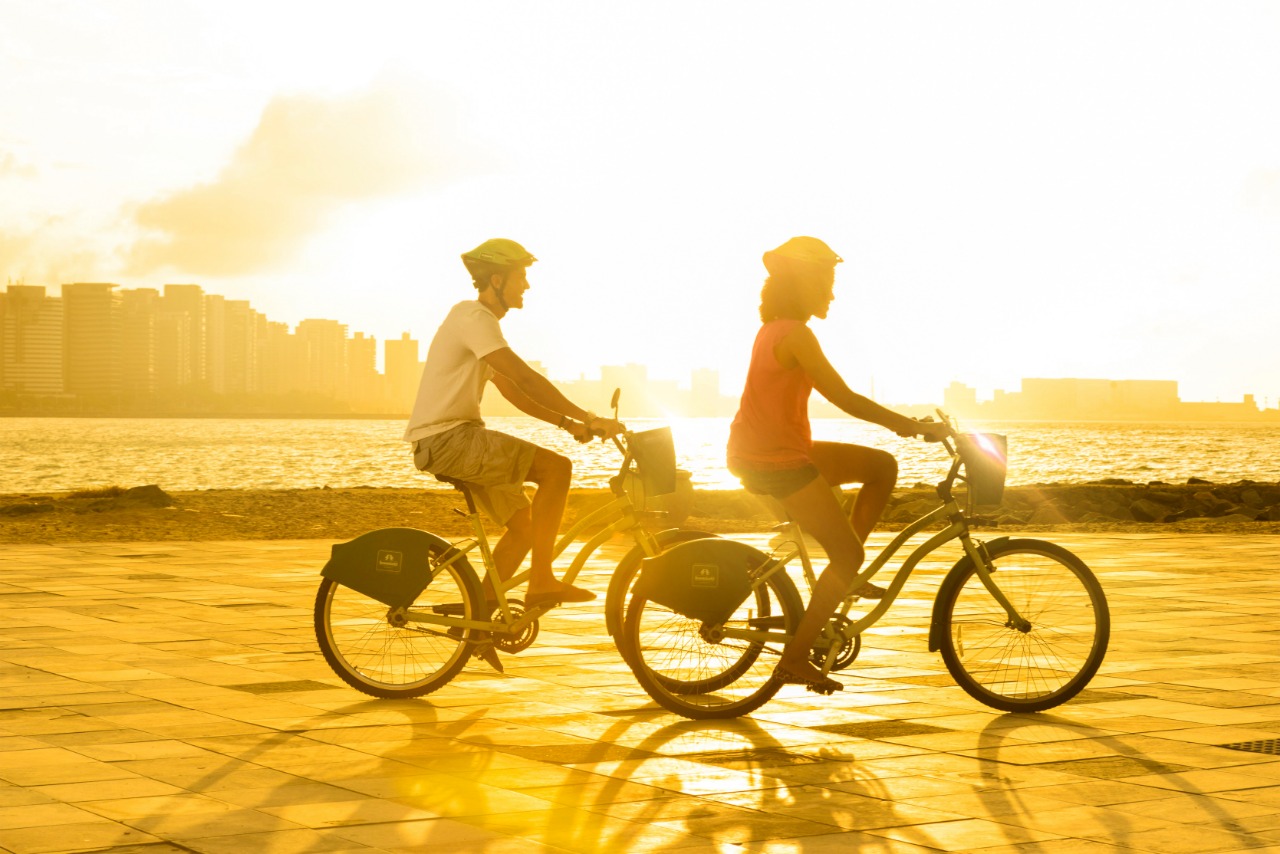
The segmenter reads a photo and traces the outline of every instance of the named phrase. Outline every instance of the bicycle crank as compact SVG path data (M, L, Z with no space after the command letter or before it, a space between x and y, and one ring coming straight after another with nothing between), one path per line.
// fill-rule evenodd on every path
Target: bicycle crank
M853 623L846 616L836 615L833 619L839 622L836 631L843 640L838 654L831 666L830 670L834 672L844 670L856 660L861 648L861 634L848 635L845 630ZM811 653L810 661L820 668L825 664L828 653L828 649L814 649Z
M536 640L540 629L538 619L533 619L519 633L507 633L495 632L493 636L493 644L497 649L507 653L518 653L529 647ZM508 599L507 604L513 622L518 622L525 614L524 602L519 599ZM501 606L497 605L490 618L491 622L500 623L505 621Z

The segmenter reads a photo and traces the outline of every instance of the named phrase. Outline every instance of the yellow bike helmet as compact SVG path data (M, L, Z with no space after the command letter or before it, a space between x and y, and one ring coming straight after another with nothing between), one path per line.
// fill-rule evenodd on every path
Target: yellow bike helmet
M784 268L790 266L790 262L800 262L833 266L844 260L824 242L818 238L807 236L798 236L788 240L776 248L765 252L763 256L763 263L771 275L775 275Z
M527 267L538 260L521 245L513 240L502 238L494 238L485 241L473 249L460 255L468 270L474 273L475 268L482 265L489 268L509 269L519 267Z

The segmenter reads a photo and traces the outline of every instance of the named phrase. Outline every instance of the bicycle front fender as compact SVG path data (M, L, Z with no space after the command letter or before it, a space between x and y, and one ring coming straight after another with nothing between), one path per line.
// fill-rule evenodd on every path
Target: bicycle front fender
M948 572L938 589L933 606L929 636L929 651L936 652L941 648L945 622L942 603L949 601L955 589L961 585L973 565L972 559L966 552ZM984 543L989 554L1002 548L1011 538L1005 535Z
M449 554L454 550L451 543L431 533L411 528L389 528L372 531L345 543L334 544L331 557L322 570L321 575L391 607L406 607L413 603L430 582L434 560L454 558L454 563L464 567L463 576L476 577L465 556ZM474 589L479 590L478 581Z
M619 562L612 575L606 596L605 605L606 626L609 636L620 637L625 607L625 598L633 578L640 568L645 552L638 546L634 546ZM654 536L658 544L664 551L674 545L697 539L711 538L717 535L704 532L674 528L657 532Z

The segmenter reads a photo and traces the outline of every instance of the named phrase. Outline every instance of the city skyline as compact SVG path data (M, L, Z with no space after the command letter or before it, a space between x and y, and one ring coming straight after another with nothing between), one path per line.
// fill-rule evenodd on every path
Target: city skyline
M114 411L129 414L266 411L278 414L335 413L406 415L412 405L423 363L418 357L423 343L406 332L382 342L335 319L307 318L291 328L255 310L249 301L228 300L195 284L166 284L162 291L97 282L67 284L56 298L39 286L11 285L0 292L0 413ZM914 415L929 415L939 401L955 416L992 420L1214 420L1280 419L1280 411L1248 394L1237 402L1183 402L1176 380L1022 378L1019 390L997 390L989 400L980 399L977 389L955 380L933 401L880 401ZM727 417L736 412L737 398L715 369L691 365L683 378L649 376L649 366L637 363L598 366L598 376L556 377L535 359L529 364L552 379L570 398L603 412L615 387L624 391L627 412L636 417L662 415ZM486 395L484 410L489 416L522 414L495 392ZM810 407L815 416L841 416L840 410L816 396Z
M817 234L842 255L830 317L813 328L850 386L889 401L926 399L958 377L988 396L1027 377L1175 377L1192 400L1280 399L1280 355L1273 343L1280 264L1280 58L1280 8L1270 4L936 4L922 10L893 4L736 4L732 10L662 1L628 10L588 2L453 4L217 4L200 0L104 0L86 7L0 1L1 92L7 121L0 135L0 280L42 286L102 280L158 289L168 282L195 282L288 324L334 316L373 337L427 340L448 307L471 292L458 254L493 235L517 238L537 256L525 309L503 322L515 350L565 378L602 364L646 363L656 376L678 376L686 363L705 363L735 385L756 329L762 252L795 234Z

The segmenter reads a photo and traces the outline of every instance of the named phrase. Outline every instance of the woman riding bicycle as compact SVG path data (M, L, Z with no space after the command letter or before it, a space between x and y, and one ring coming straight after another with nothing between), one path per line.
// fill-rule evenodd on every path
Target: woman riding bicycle
M814 588L808 607L775 668L776 679L824 693L842 689L842 683L824 675L808 659L818 635L856 583L865 556L863 545L890 499L897 477L897 461L885 451L850 444L812 441L807 403L812 388L849 415L885 427L904 437L919 436L934 442L947 436L946 425L915 421L852 391L828 361L807 321L812 317L825 318L834 295L835 266L843 260L817 237L795 237L762 256L768 275L761 293L760 314L763 324L756 337L740 407L731 427L727 453L728 467L750 492L777 498L790 517L819 542L830 560ZM848 483L863 484L847 517L832 489ZM863 598L880 598L885 591L865 580L853 593Z

